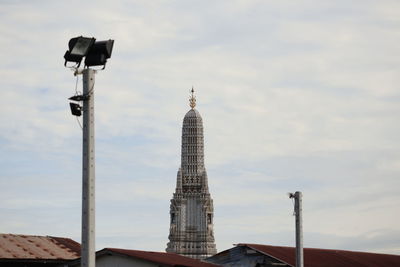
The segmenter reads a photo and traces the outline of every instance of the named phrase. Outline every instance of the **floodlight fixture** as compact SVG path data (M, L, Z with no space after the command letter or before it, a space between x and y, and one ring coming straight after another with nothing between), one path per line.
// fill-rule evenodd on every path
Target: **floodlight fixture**
M85 66L89 67L92 66L99 66L104 65L103 70L105 67L106 62L107 64L107 59L110 58L112 53L114 41L114 40L109 39L111 40L103 41L99 41L94 43L87 54L85 60Z
M70 102L70 107L72 115L76 116L78 117L82 115L82 108L79 104Z
M78 101L78 102L80 101L84 101L89 99L89 96L87 95L74 95L76 96L71 96L73 97L68 98L69 100Z
M89 49L95 41L95 38L79 37L74 43L73 47L71 51L71 54L76 55L85 56L89 50ZM71 50L71 47L70 48Z
M67 62L74 62L78 65L76 66L79 67L84 56L85 57L86 56L89 50L93 45L94 44L96 39L87 37L80 36L70 39L70 40L68 44L69 48L64 55L65 62L64 65L66 66Z

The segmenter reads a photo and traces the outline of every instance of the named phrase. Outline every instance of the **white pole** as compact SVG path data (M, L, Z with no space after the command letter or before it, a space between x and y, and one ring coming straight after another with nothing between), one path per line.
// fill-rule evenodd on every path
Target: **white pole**
M304 265L303 244L303 240L302 219L302 193L298 191L294 192L296 193L289 193L289 198L294 198L295 202L294 212L295 217L296 235L296 267L303 267Z
M95 267L95 146L94 111L94 94L95 70L87 68L83 70L83 94L86 98L83 102L83 155L82 178L82 237L81 260L81 267Z
M298 191L296 192L295 193L295 205L296 225L296 267L303 267L304 262L303 257L303 243L302 222L302 193Z

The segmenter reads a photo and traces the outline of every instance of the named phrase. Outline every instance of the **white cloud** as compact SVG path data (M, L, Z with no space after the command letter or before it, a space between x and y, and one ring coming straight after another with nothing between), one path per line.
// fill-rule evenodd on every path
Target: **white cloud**
M197 92L198 108L204 119L206 161L211 191L214 198L217 245L220 249L229 247L231 243L250 242L292 245L291 201L284 195L287 191L302 190L304 194L306 245L311 247L363 249L397 254L389 234L398 232L398 216L392 212L399 200L394 191L398 186L398 119L399 110L397 45L400 41L397 2L388 0L377 3L370 1L361 3L335 2L248 1L218 2L210 5L200 1L183 2L155 1L116 2L96 1L96 8L89 2L2 2L1 47L1 98L0 141L2 145L1 210L7 213L1 223L2 231L79 237L80 128L69 113L67 98L75 93L75 79L70 71L63 68L63 56L69 38L82 34L104 39L115 38L115 49L106 70L96 75L96 151L98 187L98 246L122 246L153 250L164 250L168 233L168 207L174 186L180 158L180 130L183 117L188 108L188 92L193 84ZM42 215L29 224L23 219L36 213ZM80 8L67 14L78 3ZM374 239L380 245L372 246Z

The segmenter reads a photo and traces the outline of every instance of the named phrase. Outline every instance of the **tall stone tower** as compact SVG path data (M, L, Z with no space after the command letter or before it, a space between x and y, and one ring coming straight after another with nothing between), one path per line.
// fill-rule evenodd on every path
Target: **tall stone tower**
M178 171L177 176L176 190L171 200L170 211L170 229L169 240L166 251L198 259L202 259L217 253L213 231L213 202L209 192L207 175L204 163L204 149L203 126L202 119L198 111L195 109L196 101L192 87L190 102L191 109L187 112L183 120L181 154L181 166Z

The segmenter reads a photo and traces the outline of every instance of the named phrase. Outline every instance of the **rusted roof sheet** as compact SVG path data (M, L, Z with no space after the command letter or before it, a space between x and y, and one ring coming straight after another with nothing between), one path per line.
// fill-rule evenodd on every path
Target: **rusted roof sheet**
M96 253L100 256L102 254L107 254L108 252L112 252L118 254L122 254L128 256L137 258L169 266L175 266L196 267L215 267L220 266L214 264L208 263L198 260L176 254L172 253L159 252L155 252L135 250L131 250L112 248L106 248Z
M0 234L0 259L44 259L48 260L59 259L68 260L80 257L80 244L70 239L66 238L46 236L20 235L7 234Z
M400 266L400 255L394 255L352 251L325 249L304 248L304 266L308 267L375 267ZM238 246L246 246L262 253L268 255L292 266L295 266L295 247L289 247L273 246L254 244L238 244Z

